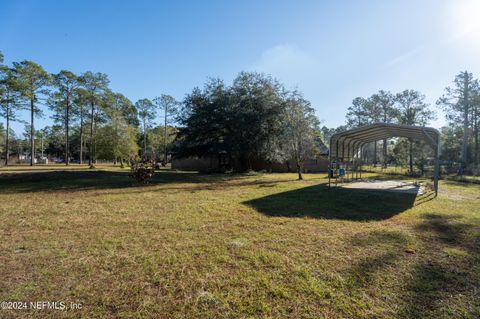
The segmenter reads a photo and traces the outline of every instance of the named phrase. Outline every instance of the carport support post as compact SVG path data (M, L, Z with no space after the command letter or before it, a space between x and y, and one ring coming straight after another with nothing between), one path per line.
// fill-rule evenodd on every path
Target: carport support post
M438 183L440 167L439 159L440 149L440 137L438 133L436 134L435 157L434 177L434 184L435 196L439 195L438 194Z
M362 179L362 172L363 156L363 148L364 144L363 142L360 146L360 170L359 168L360 172L360 179Z

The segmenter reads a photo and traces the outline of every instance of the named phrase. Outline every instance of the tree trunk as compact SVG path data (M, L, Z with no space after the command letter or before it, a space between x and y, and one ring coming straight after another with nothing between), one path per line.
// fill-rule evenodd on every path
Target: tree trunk
M69 101L68 96L66 101L67 103L66 107L65 122L65 163L67 167L69 164Z
M35 135L34 122L34 111L35 113L34 104L34 100L32 99L30 100L31 116L31 130L30 135L31 133L30 140L31 152L30 157L31 155L30 162L30 166L33 166L34 164L35 152L35 140L34 133Z
M302 168L300 164L300 163L297 162L297 163L296 167L297 165L298 180L303 180L302 172Z
M83 142L83 163L85 163L86 159L86 154L87 144L87 140L84 135Z
M79 163L82 164L83 164L83 142L84 144L83 137L83 113L82 111L80 118L80 146Z
M468 115L469 114L465 113L464 118L463 136L462 149L462 172L467 165L467 155L468 135Z
M474 162L475 160L475 165L478 165L479 163L479 146L478 129L478 125L477 123L475 130L475 138L474 136L475 144L475 155Z
M167 125L168 107L169 106L165 105L164 123L164 165L168 164L167 163Z
M143 131L144 135L143 144L143 156L145 160L146 158L147 141L146 125L145 121L144 119L143 126Z
M6 118L6 131L5 150L5 166L7 166L9 161L9 128L10 116L9 112L10 112L9 106L7 103Z
M115 122L115 148L114 152L115 162L115 166L117 163L117 154L119 153L118 150L119 146L118 139L118 119L116 119ZM120 166L123 168L123 165Z
M413 174L413 142L410 138L409 140L409 169L411 174Z
M479 155L479 148L478 129L478 106L475 106L474 114L473 119L474 128L473 132L474 136L474 145L475 149L474 154L474 161L475 165L478 165Z
M96 127L97 123L95 120L94 127L94 132L93 149L93 161L94 165L97 164L96 159L96 137L95 139Z
M464 80L463 96L464 118L463 136L462 149L462 173L463 175L463 170L467 165L467 155L468 133L468 119L469 105L468 101L469 97L468 86L468 77L466 76L465 75Z
M94 140L94 124L95 118L94 120L95 111L95 107L93 101L91 104L91 118L90 136L89 155L89 166L93 166L93 160L94 146L93 148Z

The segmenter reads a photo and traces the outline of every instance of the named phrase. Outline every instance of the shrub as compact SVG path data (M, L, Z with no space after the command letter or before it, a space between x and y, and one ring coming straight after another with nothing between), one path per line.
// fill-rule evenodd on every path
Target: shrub
M155 171L155 161L151 160L143 159L137 157L130 159L131 175L137 182L142 183L147 183L147 182L153 175Z

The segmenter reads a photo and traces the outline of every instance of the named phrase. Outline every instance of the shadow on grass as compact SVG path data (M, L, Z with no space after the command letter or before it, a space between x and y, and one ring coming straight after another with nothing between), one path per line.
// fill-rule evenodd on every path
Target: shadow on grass
M480 313L480 300L478 292L480 253L480 238L477 232L471 230L479 226L458 219L462 216L432 213L423 215L420 223L415 227L416 237L422 241L423 252L413 254L405 253L405 248L408 243L407 237L400 232L392 231L375 231L360 237L356 235L352 240L351 245L365 247L375 247L379 253L372 256L366 256L353 264L346 272L346 276L351 277L349 289L353 291L364 291L372 288L383 289L377 285L396 272L395 278L399 278L395 289L403 293L395 317L405 318L476 318ZM457 251L457 255L448 256L444 250L446 248ZM390 278L387 285L393 285Z
M423 216L423 221L417 228L429 250L436 251L443 246L463 252L461 256L452 257L444 255L443 259L431 258L415 266L412 272L412 279L408 287L409 293L409 302L403 310L404 314L410 317L438 317L442 314L451 317L459 317L472 318L480 315L480 300L478 296L478 284L480 276L476 270L479 266L480 258L480 239L476 232L471 232L475 225L471 223L457 220L462 216L431 213ZM476 304L465 305L466 300L475 301Z
M372 190L341 188L335 188L329 189L327 185L321 184L312 186L274 194L244 202L247 205L268 216L287 217L305 217L361 221L378 220L384 220L412 208L417 194L399 193L377 190Z
M469 240L469 236L470 230L475 226L470 223L457 221L461 216L453 214L449 215L430 213L423 216L424 221L416 227L420 232L434 235L437 239L441 240L446 244L457 245L472 251L478 247Z
M130 172L127 170L123 171L85 170L68 170L60 171L51 171L11 172L0 174L0 191L4 193L54 192L73 192L77 191L111 189L129 189L130 193L145 192L148 187L171 184L167 187L162 187L162 191L167 190L183 190L192 191L213 190L247 186L272 187L279 183L291 182L291 179L272 179L268 180L256 179L251 179L249 175L243 174L202 174L195 172L162 171L156 172L152 178L145 184L141 184L137 182L129 176Z
M480 185L480 181L473 181L472 183L472 180L460 180L448 179L443 182L447 185L451 185L466 188L478 187Z
M7 173L0 175L0 190L5 193L59 191L76 191L96 189L112 189L131 188L141 186L145 187L168 183L198 183L213 180L221 179L221 177L213 175L203 176L196 173L186 173L166 172L156 173L153 178L149 180L147 184L140 184L134 180L129 175L129 171L120 172L104 171L89 171L85 170L77 171L62 171Z
M426 203L436 198L436 195L434 191L428 191L424 193L418 196L417 196L416 200L415 205L416 206Z

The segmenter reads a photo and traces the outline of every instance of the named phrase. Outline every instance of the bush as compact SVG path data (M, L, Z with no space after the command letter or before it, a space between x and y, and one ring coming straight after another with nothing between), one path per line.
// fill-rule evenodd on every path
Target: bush
M153 175L155 171L155 161L151 160L143 159L137 157L130 159L131 175L137 182L142 183L147 183L147 182Z

